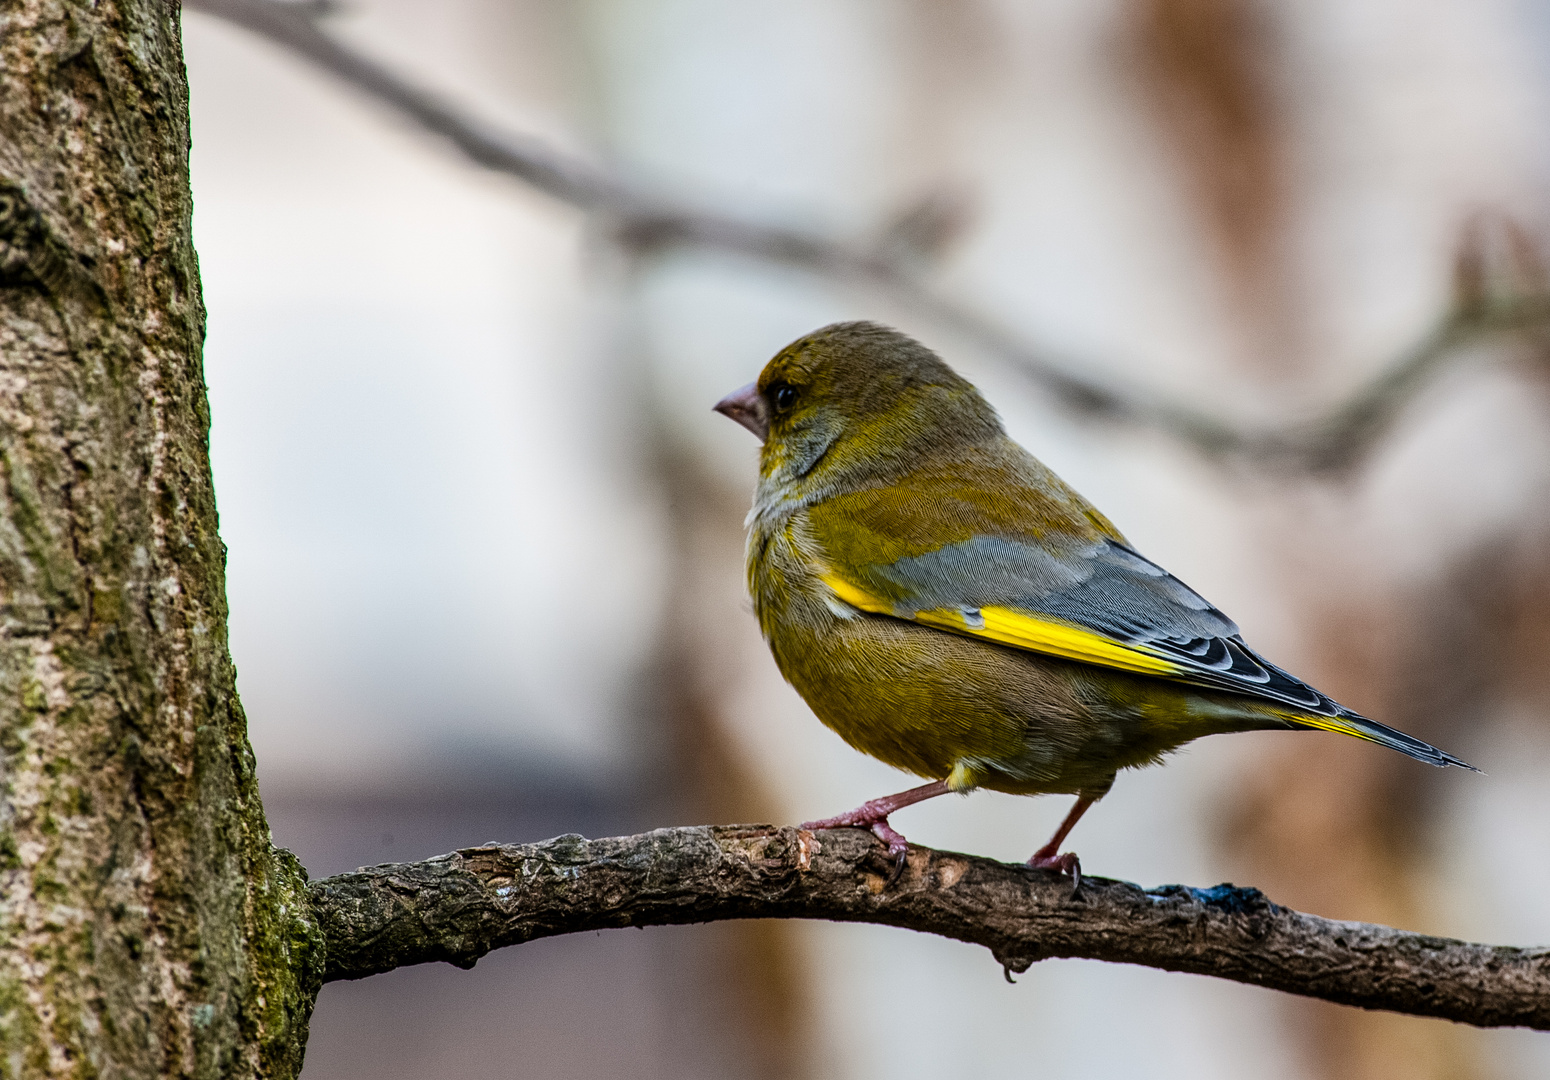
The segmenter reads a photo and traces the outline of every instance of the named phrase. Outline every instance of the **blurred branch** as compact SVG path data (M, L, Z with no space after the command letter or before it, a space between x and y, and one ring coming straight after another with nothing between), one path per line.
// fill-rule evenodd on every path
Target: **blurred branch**
M1081 416L1152 428L1183 441L1212 458L1240 460L1265 468L1319 472L1351 467L1375 446L1405 406L1464 344L1489 336L1550 326L1550 290L1541 278L1525 290L1520 279L1484 271L1484 246L1465 239L1457 299L1433 330L1348 399L1315 420L1262 430L1248 429L1129 386L1111 385L1076 371L1089 365L1054 360L1049 351L1026 341L991 318L936 290L919 274L920 254L953 229L946 217L963 209L950 204L907 212L871 246L677 203L542 141L489 126L386 67L346 46L318 25L335 5L274 0L184 0L183 6L235 23L283 46L447 140L477 164L514 177L602 219L618 242L637 251L681 247L728 252L756 260L796 266L829 278L872 285L903 306L956 332L1024 374L1069 410ZM1464 277L1471 259L1479 264L1472 294Z
M489 845L457 851L425 862L379 866L326 878L310 885L314 913L328 941L326 980L355 979L413 964L440 961L467 968L492 949L562 934L606 928L772 917L867 922L912 929L986 946L1009 975L1047 958L1082 957L1208 975L1351 1005L1491 1026L1550 1028L1550 950L1472 944L1360 923L1333 921L1278 907L1254 889L1163 887L1146 891L1126 882L1084 876L1078 896L1067 877L912 845L906 870L895 884L886 885L891 866L883 845L861 830L808 831L768 826L666 828L642 835L596 840L570 835L531 845Z

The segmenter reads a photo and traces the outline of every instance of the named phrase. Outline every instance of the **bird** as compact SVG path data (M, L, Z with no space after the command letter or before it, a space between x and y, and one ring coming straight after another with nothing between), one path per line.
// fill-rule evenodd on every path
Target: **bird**
M1388 747L1429 765L1479 770L1447 752L1347 709L1249 648L1234 621L1134 547L1111 521L1008 435L994 407L929 348L897 330L866 320L826 325L781 349L753 381L713 406L760 438L759 474L747 522L746 575L755 615L778 668L819 719L852 747L929 783L864 803L848 813L802 824L804 829L864 828L885 842L897 878L907 864L908 842L889 822L896 811L929 798L984 789L1022 795L1073 794L1077 800L1053 836L1027 863L1081 880L1080 858L1060 849L1078 820L1109 791L1119 771L1147 766L1204 735L1272 729L1337 732Z

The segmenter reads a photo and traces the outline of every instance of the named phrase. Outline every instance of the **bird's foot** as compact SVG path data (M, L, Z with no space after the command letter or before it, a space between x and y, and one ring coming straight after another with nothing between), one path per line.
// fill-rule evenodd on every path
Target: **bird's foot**
M888 855L894 862L894 868L888 880L889 886L898 879L906 866L908 855L908 842L904 836L891 827L888 820L889 815L895 807L888 798L869 801L856 809L834 817L803 823L800 828L812 830L851 827L864 828L870 831L887 845Z
M945 781L937 780L910 790L868 801L850 812L826 819L804 823L801 827L808 830L850 827L866 828L886 843L889 856L894 860L894 869L888 880L889 886L900 877L907 863L908 845L906 839L889 825L888 819L892 813L911 805L947 793L949 789Z
M1082 878L1080 858L1073 851L1057 855L1054 850L1046 848L1035 853L1027 862L1030 867L1038 869L1053 870L1058 873L1070 875L1073 879L1073 897L1080 893Z

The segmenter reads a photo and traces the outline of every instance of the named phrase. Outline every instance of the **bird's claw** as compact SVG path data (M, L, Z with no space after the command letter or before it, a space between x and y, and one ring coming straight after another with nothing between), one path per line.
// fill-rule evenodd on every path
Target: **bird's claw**
M888 854L894 861L894 867L887 880L885 887L890 887L898 881L907 866L908 854L908 844L905 838L891 827L885 819L872 824L871 831L888 845Z
M1076 898L1080 893L1082 881L1081 863L1079 858L1073 851L1062 854L1046 854L1038 852L1028 860L1028 866L1038 869L1052 870L1058 873L1070 875L1073 879L1072 897Z
M893 861L893 869L885 883L890 888L902 875L907 865L908 855L908 843L905 837L890 826L886 813L879 815L876 807L866 804L854 811L826 819L803 823L801 829L812 830L851 827L866 828L886 844L888 857Z
M855 827L868 829L886 844L888 856L895 864L884 888L895 883L902 875L907 865L909 848L906 839L889 825L889 816L895 811L922 801L947 793L950 789L945 780L937 780L907 791L869 801L852 811L832 818L806 823L801 828L809 830Z

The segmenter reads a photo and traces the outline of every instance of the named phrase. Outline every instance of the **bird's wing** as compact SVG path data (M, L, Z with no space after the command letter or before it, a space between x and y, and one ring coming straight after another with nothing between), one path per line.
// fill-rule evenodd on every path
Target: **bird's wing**
M827 559L819 575L838 601L862 611L896 617L1034 652L1256 697L1282 705L1300 716L1339 716L1347 711L1316 690L1264 660L1246 646L1234 622L1176 578L1132 550L1118 536L1096 528L1013 530L1005 520L984 522L997 532L967 535L961 505L938 533L965 537L935 548L882 561L866 562L869 551L892 554L900 548L880 535L863 499L810 517L819 549L840 556ZM930 499L914 502L912 513L932 515Z

